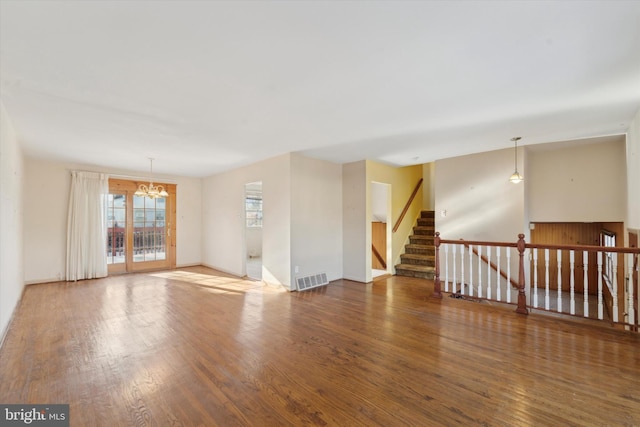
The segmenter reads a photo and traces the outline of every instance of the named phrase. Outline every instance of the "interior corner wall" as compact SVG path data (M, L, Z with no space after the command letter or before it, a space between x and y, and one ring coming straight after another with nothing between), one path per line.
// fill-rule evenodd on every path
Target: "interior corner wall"
M3 105L0 100L0 345L3 340L10 321L20 299L24 287L23 222L23 154L15 130Z
M66 237L69 195L71 182L70 170L85 170L111 174L144 176L144 173L112 169L100 168L93 166L52 161L29 157L25 157L24 207L24 250L29 256L24 259L24 277L27 284L51 282L61 280L65 277L66 261ZM201 264L201 207L200 203L201 189L201 180L196 178L156 176L157 180L169 179L177 185L176 262L177 266Z
M626 137L626 169L627 175L626 179L627 183L627 227L636 230L640 230L640 109L630 124Z
M346 279L366 283L371 280L371 257L366 254L371 251L371 233L367 231L369 227L367 212L367 196L369 189L366 172L367 170L365 160L342 165L342 194L343 276Z
M326 273L329 281L343 278L342 257L342 238L343 234L342 223L342 165L322 160L309 158L296 154L291 155L291 273L293 277L322 273Z
M525 178L527 182L529 217L530 222L624 222L627 216L625 147L624 136L606 137L606 142L594 142L586 141L550 144L546 147L532 147L528 154L528 169ZM601 137L592 141L604 141Z
M291 290L291 157L290 153L205 178L202 185L202 257L204 265L238 276L245 275L245 208L244 204L245 184L261 181L263 194L263 228L262 277L265 282L283 286Z
M392 211L388 226L393 227L400 216L416 185L423 176L423 165L400 167L394 167L367 160L367 183L376 182L391 184L391 199ZM404 252L404 248L423 207L423 191L418 191L397 231L392 234L392 256L391 261L394 265L399 263L400 255ZM371 226L367 225L368 241L368 257L370 263L371 245ZM370 197L368 204L369 212L367 218L372 221Z
M509 178L514 171L513 149L505 149L441 160L437 161L435 167L435 205L436 215L435 219L436 231L440 232L443 239L460 239L485 241L516 242L519 234L524 232L524 210L525 188L523 183L515 184L509 182ZM527 180L527 172L524 168L523 156L519 156L518 170Z
M423 210L430 210L430 211L435 209L435 162L430 162L422 165L423 169L422 176L424 181L422 186L423 200Z

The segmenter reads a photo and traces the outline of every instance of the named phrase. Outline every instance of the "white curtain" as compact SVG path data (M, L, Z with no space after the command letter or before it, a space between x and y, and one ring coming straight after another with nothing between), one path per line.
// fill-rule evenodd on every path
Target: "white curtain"
M109 189L107 175L98 173L73 171L72 176L71 191L70 195L67 234L67 257L66 280L71 281L103 277L107 276L107 266L106 237L107 231L105 215L105 204Z

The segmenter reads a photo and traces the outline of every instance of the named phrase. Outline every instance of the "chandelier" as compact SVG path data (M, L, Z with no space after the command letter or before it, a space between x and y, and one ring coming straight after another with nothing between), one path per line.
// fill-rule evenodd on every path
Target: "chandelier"
M133 194L137 196L147 197L151 199L154 199L162 197L166 197L169 195L162 185L155 186L152 181L153 173L153 158L149 158L150 162L150 169L151 173L150 182L148 186L144 184L139 184L137 191Z
M510 176L509 181L515 184L522 182L525 178L518 172L517 167L517 144L521 137L515 137L510 140L515 142L515 172Z

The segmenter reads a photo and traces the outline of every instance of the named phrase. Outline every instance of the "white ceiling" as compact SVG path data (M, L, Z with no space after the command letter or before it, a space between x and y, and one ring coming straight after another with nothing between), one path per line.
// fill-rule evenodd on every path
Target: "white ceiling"
M640 1L298 1L0 1L0 97L29 155L99 166L140 171L148 169L148 157L155 157L154 170L168 175L205 176L287 152L296 152L337 162L349 162L366 158L396 165L416 164L454 156L511 147L510 137L521 136L523 145L624 133L640 107Z

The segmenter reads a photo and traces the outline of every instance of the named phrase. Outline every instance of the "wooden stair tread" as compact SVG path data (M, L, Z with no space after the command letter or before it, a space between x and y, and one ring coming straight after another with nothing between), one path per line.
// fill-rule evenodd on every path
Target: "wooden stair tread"
M396 274L400 276L412 277L433 280L435 272L435 248L434 244L435 234L435 218L434 211L421 211L421 214L412 230L413 234L409 236L409 243L405 245L405 253L400 256L401 263L395 266Z
M406 270L420 272L433 272L435 271L435 267L417 265L413 264L400 264L396 265L396 270Z
M435 259L435 255L420 254L416 254L406 253L401 255L401 257L409 259L424 260L433 260Z

